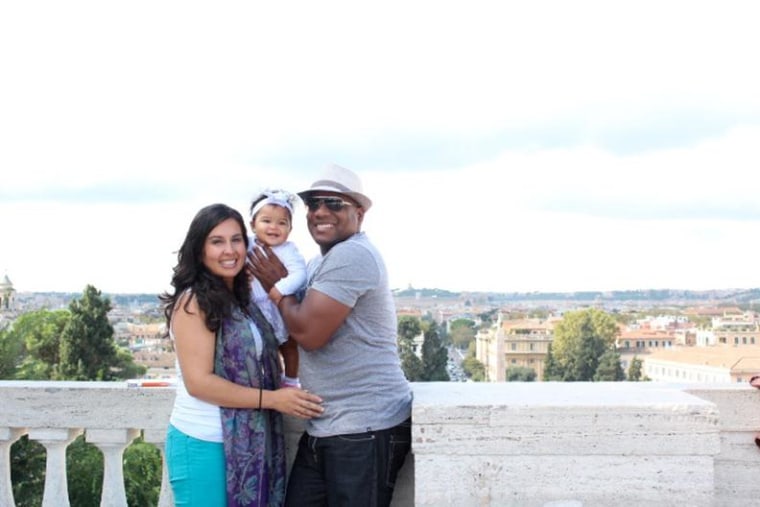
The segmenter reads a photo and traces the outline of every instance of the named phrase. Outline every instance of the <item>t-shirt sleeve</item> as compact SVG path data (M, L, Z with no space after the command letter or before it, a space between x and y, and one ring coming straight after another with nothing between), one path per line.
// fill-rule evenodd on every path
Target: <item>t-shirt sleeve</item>
M345 305L353 308L360 296L379 285L380 271L372 254L363 246L354 242L347 241L334 246L324 259L318 271L310 288L318 291L336 300Z

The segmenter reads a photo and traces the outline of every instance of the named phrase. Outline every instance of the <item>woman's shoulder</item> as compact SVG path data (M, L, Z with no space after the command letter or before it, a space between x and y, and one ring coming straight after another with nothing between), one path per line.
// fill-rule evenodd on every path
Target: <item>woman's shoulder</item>
M188 287L181 292L177 298L177 304L184 304L191 300L195 302L195 297L193 291L191 287Z
M178 297L175 306L175 315L197 315L199 312L199 307L197 297L189 287Z
M195 325L194 321L202 320L203 316L198 304L197 299L191 290L187 288L176 300L170 323L170 335L175 339L175 327L183 328L188 325Z

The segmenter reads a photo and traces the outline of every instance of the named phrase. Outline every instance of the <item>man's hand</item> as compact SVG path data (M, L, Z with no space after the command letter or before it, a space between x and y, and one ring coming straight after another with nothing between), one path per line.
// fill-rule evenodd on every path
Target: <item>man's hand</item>
M268 245L257 244L248 255L248 262L246 268L248 274L258 279L265 291L269 293L275 283L288 274L287 270L277 256Z

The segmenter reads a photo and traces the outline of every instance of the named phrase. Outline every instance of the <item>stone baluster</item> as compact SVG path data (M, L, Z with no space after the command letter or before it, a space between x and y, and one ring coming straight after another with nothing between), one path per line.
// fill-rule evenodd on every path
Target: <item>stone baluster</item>
M29 438L42 444L46 449L46 471L42 507L69 507L66 466L66 448L82 432L82 428L35 428L29 430Z
M143 435L145 442L153 444L159 449L162 459L162 476L158 507L174 507L173 493L171 489L168 476L168 472L165 454L166 429L156 430L145 429Z
M21 428L14 428L4 427L0 429L0 507L15 507L15 504L12 489L10 460L10 449L13 443L27 431Z
M110 507L127 507L126 493L124 484L123 463L122 457L125 449L141 432L136 429L87 429L85 436L86 441L95 445L100 449L104 457L104 470L103 485L101 497L101 506Z

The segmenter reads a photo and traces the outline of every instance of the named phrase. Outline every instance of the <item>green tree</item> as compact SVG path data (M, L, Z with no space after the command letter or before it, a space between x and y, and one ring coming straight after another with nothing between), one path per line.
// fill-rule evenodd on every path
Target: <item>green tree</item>
M473 381L480 382L485 381L485 368L483 364L473 355L468 355L462 362L462 368L466 375Z
M71 318L64 330L61 342L59 375L61 379L82 380L110 380L114 378L111 372L112 367L116 365L116 349L113 338L113 328L108 320L107 315L111 308L110 300L101 296L100 292L91 285L87 285L81 299L74 299L69 306Z
M705 315L689 315L688 320L696 325L700 329L710 329L712 326L712 317Z
M423 381L450 381L447 369L448 352L442 343L438 333L438 326L435 322L431 322L428 326L424 333L424 339L422 347L422 353Z
M37 507L41 505L44 487L46 460L46 452L43 445L35 441L29 439L26 434L11 445L11 480L13 493L17 507Z
M551 344L549 344L547 350L547 354L544 361L544 366L543 381L556 381L562 379L562 375L560 371L559 366L557 362L554 357Z
M80 434L67 448L67 479L70 504L85 507L98 507L100 503L103 479L104 461L103 456L99 449L94 445L85 441L85 436Z
M411 348L403 348L400 355L402 369L408 381L412 382L423 381L424 373L422 361Z
M643 364L642 360L635 356L634 356L632 360L628 370L627 377L629 381L640 381L644 380L642 370Z
M143 506L158 505L162 472L162 462L159 450L153 444L145 443L141 436L125 450L123 461L124 465L125 485L128 506Z
M135 363L132 355L130 351L122 347L117 347L117 351L115 367L115 371L120 379L138 378L143 376L147 372L146 367Z
M422 333L422 329L421 322L418 318L410 316L400 316L398 323L398 346L402 369L407 379L411 382L423 380L423 370L422 361L416 354L414 339Z
M421 323L420 319L412 316L405 315L399 317L397 326L398 330L399 339L411 341L422 332Z
M620 361L620 357L619 353L613 350L607 350L602 355L593 378L594 381L621 381L625 380L625 374Z
M0 329L0 379L11 379L15 378L16 372L20 364L23 354L24 347L23 340L16 334L6 329Z
M560 380L567 381L588 381L593 380L601 357L607 351L614 347L614 339L618 332L618 327L614 319L599 309L592 308L584 310L569 312L565 314L563 318L555 327L554 333L553 348L554 359L556 363L556 373Z
M13 328L24 335L28 353L37 359L46 363L54 365L59 363L60 359L59 351L60 347L60 338L64 328L70 319L70 313L66 310L59 310L51 311L42 309L21 315L14 323Z
M481 322L480 329L487 329L494 323L495 323L498 317L499 309L497 308L493 308L482 313L478 314L478 318L479 318Z
M61 335L70 317L70 313L66 310L49 311L43 309L22 314L13 322L12 333L22 340L25 346L15 378L27 380L46 380L54 377L60 361L59 353Z
M131 355L120 354L113 337L114 332L107 315L111 308L110 300L94 287L88 284L81 298L73 300L69 306L71 317L64 328L61 336L59 378L75 380L111 380L127 378L142 370L134 367Z
M476 333L476 325L471 319L460 319L453 320L450 327L450 335L451 343L458 348L462 349L466 349L469 344L475 339Z
M509 366L505 371L505 379L507 382L520 381L530 382L535 381L537 376L536 371L532 368L527 367L523 366Z

